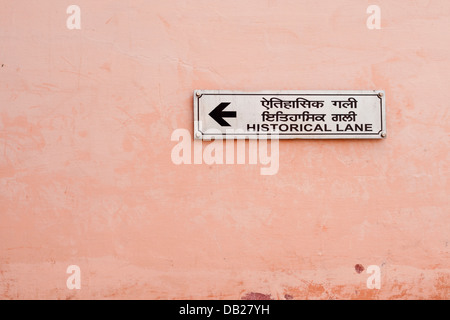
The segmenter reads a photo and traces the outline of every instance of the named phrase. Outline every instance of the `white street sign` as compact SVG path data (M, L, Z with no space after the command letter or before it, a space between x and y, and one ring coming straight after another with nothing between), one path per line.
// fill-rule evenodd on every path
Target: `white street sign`
M251 139L266 138L270 135L275 135L281 139L377 139L386 137L386 127L385 96L384 91L377 90L363 91L273 91L251 92L200 90L195 90L194 95L194 135L196 139Z

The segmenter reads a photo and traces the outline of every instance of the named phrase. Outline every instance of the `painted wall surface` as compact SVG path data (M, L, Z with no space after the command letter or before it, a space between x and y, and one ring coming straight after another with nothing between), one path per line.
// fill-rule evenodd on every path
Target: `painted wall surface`
M450 299L449 137L450 69L450 1L303 1L291 0L207 1L1 0L0 29L0 299L78 299L82 298L193 299ZM175 164L172 159L172 133L178 129L193 130L193 89L250 90L382 90L386 91L387 138L382 140L299 140L279 142L279 171L273 175L260 175L261 164ZM74 3L80 7L81 29L69 29L67 8ZM71 265L80 266L81 289L69 289L67 268ZM369 5L377 5L381 10L381 29L368 29ZM380 288L368 288L368 266L380 267Z

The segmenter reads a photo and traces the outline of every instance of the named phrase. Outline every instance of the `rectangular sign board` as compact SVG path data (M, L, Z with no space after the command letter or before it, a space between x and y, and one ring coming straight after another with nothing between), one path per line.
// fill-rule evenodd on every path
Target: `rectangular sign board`
M386 128L385 95L383 90L353 91L273 91L250 92L201 90L195 90L194 95L194 138L199 139L259 139L274 135L281 139L378 139L386 137Z

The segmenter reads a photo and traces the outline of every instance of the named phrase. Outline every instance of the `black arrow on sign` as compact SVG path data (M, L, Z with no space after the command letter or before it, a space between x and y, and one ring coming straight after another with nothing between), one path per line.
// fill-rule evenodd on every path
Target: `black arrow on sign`
M236 118L237 116L237 112L235 111L222 111L231 103L229 102L221 102L217 107L212 110L209 114L214 120L222 126L231 126L228 122L223 119L223 118L227 117L228 118Z

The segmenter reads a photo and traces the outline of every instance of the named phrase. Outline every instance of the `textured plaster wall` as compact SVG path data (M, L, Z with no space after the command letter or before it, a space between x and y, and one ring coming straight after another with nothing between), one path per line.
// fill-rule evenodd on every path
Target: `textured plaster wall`
M429 299L450 297L450 228L449 205L450 1L260 1L114 1L96 0L50 1L0 1L0 299L50 298L229 299L254 298L295 299ZM280 170L273 176L260 176L260 165L173 165L171 133L177 128L193 129L193 89L246 90L353 90L384 89L386 96L388 138L384 140L354 141L280 141ZM81 7L81 30L68 30L66 8L73 3ZM381 8L381 30L368 30L366 8L373 3ZM68 290L66 267L74 264L81 268L81 290ZM366 288L368 265L381 267L381 290Z

